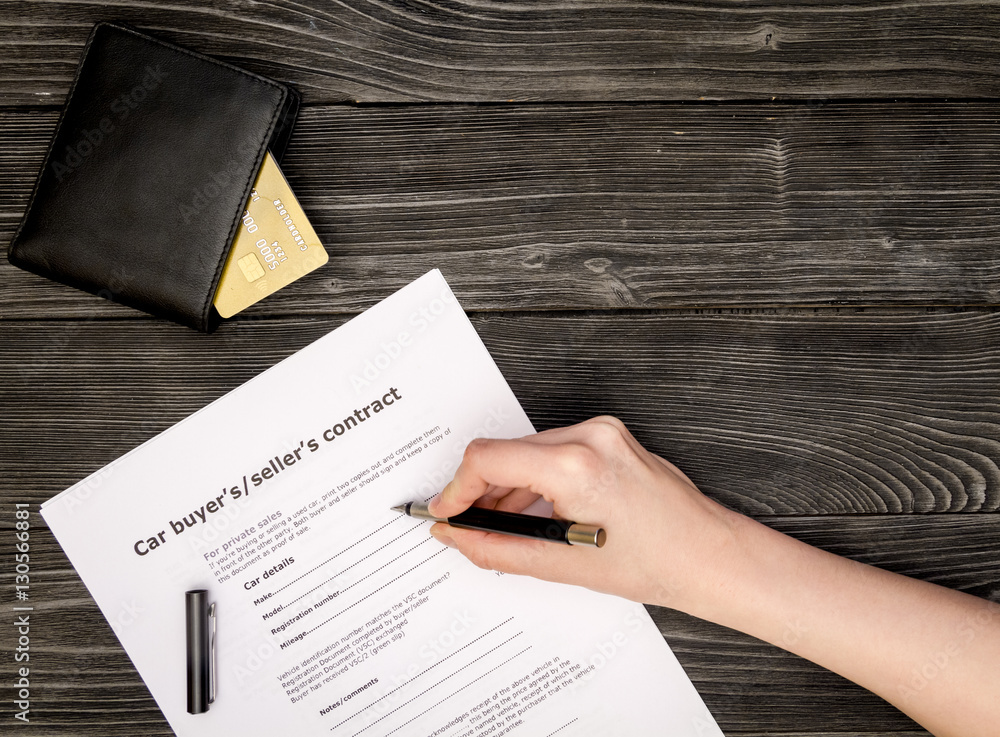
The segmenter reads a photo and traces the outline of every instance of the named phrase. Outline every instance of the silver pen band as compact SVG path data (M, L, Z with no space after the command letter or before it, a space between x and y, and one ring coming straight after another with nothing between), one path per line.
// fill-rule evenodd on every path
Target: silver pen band
M439 518L434 516L429 512L427 503L421 502L412 502L407 504L407 510L406 514L412 517L427 520L441 522L447 522L447 518Z

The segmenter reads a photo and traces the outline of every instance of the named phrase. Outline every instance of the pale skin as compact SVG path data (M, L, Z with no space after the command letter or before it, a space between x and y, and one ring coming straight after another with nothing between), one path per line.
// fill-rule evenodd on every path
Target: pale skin
M937 736L994 737L1000 733L1000 604L858 563L811 547L730 510L704 496L676 466L644 449L617 418L599 417L580 424L514 440L475 440L468 448L454 478L429 507L434 516L450 517L473 505L519 513L541 496L552 504L556 516L582 523L601 523L609 536L603 549L578 547L455 528L437 522L430 531L437 539L455 548L483 568L583 586L643 603L668 607L750 634L813 661L878 694Z

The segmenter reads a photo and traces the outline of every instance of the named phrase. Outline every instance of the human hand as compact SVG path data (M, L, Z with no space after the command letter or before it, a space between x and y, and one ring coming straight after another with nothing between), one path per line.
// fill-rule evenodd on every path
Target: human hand
M938 735L995 735L1000 709L995 693L996 663L1000 661L1000 604L871 567L816 549L731 511L703 496L689 479L673 465L643 449L618 419L600 416L580 424L514 440L477 440L470 444L455 477L429 507L438 518L455 515L472 505L519 513L541 496L553 503L555 515L581 523L602 525L608 534L603 548L569 546L435 524L431 534L456 548L480 567L579 585L645 603L667 606L736 629L795 652L874 691ZM910 674L922 674L933 663L936 676L913 688ZM937 665L945 653L947 667Z
M456 548L479 567L579 585L641 602L694 610L699 599L725 585L725 568L718 564L725 549L731 548L734 529L742 518L705 497L677 467L644 449L618 419L599 416L575 426L560 428L515 440L478 439L470 443L455 477L429 506L435 517L454 516L472 505L519 513L541 497L552 503L555 515L575 522L602 526L608 535L604 548L569 546L435 524L430 531L439 540Z

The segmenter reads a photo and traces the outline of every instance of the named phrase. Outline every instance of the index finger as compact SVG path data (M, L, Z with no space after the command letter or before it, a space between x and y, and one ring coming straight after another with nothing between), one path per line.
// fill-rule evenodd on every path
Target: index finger
M491 487L524 488L541 495L541 486L550 472L552 448L523 440L488 439L480 438L472 441L466 449L463 459L453 478L438 497L429 502L429 512L438 517L450 517L467 509L477 500L488 493Z

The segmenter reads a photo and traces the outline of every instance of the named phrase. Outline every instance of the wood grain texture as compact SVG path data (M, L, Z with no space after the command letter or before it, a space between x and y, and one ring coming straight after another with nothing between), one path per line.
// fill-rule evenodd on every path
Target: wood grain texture
M620 416L646 446L678 463L709 495L742 512L764 514L997 511L1000 503L1000 315L986 311L895 314L844 310L743 315L727 313L535 314L473 315L473 323L527 412L539 428L569 424L603 412ZM0 351L0 369L7 378L0 390L4 416L0 440L8 459L4 481L31 502L46 499L342 323L343 318L236 321L208 337L175 325L155 321L7 322Z
M726 734L792 734L877 733L916 730L914 725L884 702L852 684L797 657L742 634L665 609L651 608L651 614ZM42 521L35 516L32 540L34 624L38 645L33 651L35 726L18 730L27 737L52 734L55 727L77 734L91 734L94 725L101 725L102 735L171 734L100 612ZM819 547L912 576L1000 601L1000 515L881 516L863 517L766 518L766 524ZM9 519L0 523L0 559L13 555ZM9 638L9 628L1 629L0 638ZM123 621L133 614L122 608ZM8 650L7 641L0 641L0 650ZM0 584L11 577L4 572Z
M6 0L0 7L0 60L0 105L59 102L66 93L91 25L98 20L118 19L171 40L297 86L308 102L499 101L766 99L773 97L951 97L996 96L1000 88L1000 11L996 2L825 2L659 3L637 2L484 2L367 0L243 3L154 0L110 6L95 2L33 2Z
M703 105L315 108L303 111L283 167L332 258L327 266L250 309L252 315L325 314L360 311L430 268L441 267L467 309L623 309L785 304L998 304L1000 293L1000 102L943 104ZM9 241L24 209L55 122L55 113L0 111L0 242ZM131 316L140 314L21 271L0 258L0 315L5 318Z
M622 417L645 445L676 462L711 496L813 546L1000 602L1000 313L1000 138L1000 0L869 2L517 2L366 0L121 2L0 0L0 247L10 240L24 210L90 27L111 18L296 86L306 101L283 167L330 253L330 264L205 336L0 264L0 507L40 503L264 370L433 267L441 268L530 417L541 430L607 412ZM929 737L887 703L825 670L753 638L665 609L651 614L727 735L801 737ZM16 729L26 737L172 735L105 619L37 514L32 535L32 723ZM13 628L0 625L0 677L11 684ZM0 560L12 561L11 515L0 516ZM11 591L13 569L0 563L0 589Z

